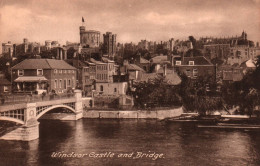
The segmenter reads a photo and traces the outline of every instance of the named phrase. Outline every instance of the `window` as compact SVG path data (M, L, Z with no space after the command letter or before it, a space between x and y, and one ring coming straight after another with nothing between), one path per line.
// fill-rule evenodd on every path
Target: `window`
M18 70L18 76L23 76L24 74L24 70Z
M117 92L117 88L114 88L114 92Z
M194 61L189 61L189 65L194 65Z
M190 69L187 69L186 72L186 74L189 78L190 76Z
M58 86L58 81L56 79L54 83L54 88L57 88Z
M64 81L64 89L67 89L67 82L65 78Z
M181 65L181 61L176 61L176 65Z
M206 91L209 92L210 91L210 87L209 84L206 84Z
M74 70L71 70L72 73L74 73Z
M197 77L198 75L198 70L197 69L193 69L193 77Z
M6 86L4 86L4 92L8 92L8 87Z
M103 92L103 85L100 86L100 91Z
M59 83L59 88L62 88L62 80L60 78Z
M43 70L41 69L37 69L37 76L42 76L43 74Z
M86 84L89 79L89 76L85 76L85 82Z
M62 72L62 70L59 70L60 75Z
M63 70L63 73L67 73L67 70Z
M72 86L71 85L71 81L72 80L68 79L68 87Z
M54 69L54 73L57 74L58 73L57 69Z

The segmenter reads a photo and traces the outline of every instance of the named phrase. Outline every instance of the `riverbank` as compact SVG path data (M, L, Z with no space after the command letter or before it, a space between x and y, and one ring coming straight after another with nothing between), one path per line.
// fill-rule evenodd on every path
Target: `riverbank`
M172 118L177 117L183 114L183 110L182 106L177 108L168 109L152 110L84 110L83 113L83 118L100 119L102 118L107 119L159 119ZM74 114L62 113L49 113L51 114L46 114L41 117L41 119L50 119L65 120L70 119L68 118Z
M154 110L125 110L113 111L91 110L87 110L83 112L83 118L98 118L117 119L123 118L140 119L160 119L171 118L179 116L183 113L183 108L181 107L177 108L170 109Z

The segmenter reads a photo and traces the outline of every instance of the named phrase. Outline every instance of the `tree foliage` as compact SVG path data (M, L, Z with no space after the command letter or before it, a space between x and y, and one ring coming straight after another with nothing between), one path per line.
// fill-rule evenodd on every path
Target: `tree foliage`
M135 105L140 108L151 107L171 106L176 105L181 105L181 99L177 92L177 88L168 84L164 77L160 77L147 81L149 82L144 82L136 83L134 86L135 90L133 93L133 95L135 99Z
M256 69L252 71L252 70L247 72L243 79L240 81L229 84L223 87L222 97L228 106L239 106L241 115L242 114L247 114L252 115L255 108L255 106L259 106L260 104L260 83L259 85L260 79L260 59L259 55L256 64Z

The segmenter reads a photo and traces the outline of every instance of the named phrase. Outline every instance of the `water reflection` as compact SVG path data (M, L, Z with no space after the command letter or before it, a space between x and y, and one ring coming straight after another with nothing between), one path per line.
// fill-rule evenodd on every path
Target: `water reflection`
M60 121L40 120L40 139L30 142L4 141L0 141L0 165L121 165L119 164L128 165L259 165L260 143L260 131L256 130L252 131L236 130L210 129L205 129L197 128L195 123L171 123L167 124L154 120L120 120L98 119L84 119L77 121ZM150 153L155 152L164 154L166 158L154 160L147 158L138 159L126 158L92 158L88 157L78 158L51 158L52 152L60 152L67 153L71 152L80 153L99 153L112 152L116 154L137 152Z

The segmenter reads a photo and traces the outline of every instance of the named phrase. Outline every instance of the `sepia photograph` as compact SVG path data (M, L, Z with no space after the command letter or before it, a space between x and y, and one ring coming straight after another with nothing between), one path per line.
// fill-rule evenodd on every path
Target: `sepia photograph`
M54 0L0 0L0 166L151 166L260 166L260 0Z

